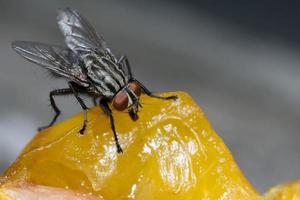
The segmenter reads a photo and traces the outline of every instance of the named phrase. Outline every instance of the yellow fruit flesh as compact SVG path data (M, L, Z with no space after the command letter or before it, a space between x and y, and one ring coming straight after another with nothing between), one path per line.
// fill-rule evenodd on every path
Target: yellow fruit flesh
M273 187L265 194L263 199L266 200L299 200L300 198L300 180L295 180L297 181L292 181L278 185L278 186Z
M131 120L127 113L113 110L117 131L124 154L117 154L109 119L99 108L92 108L88 113L88 121L87 130L83 136L78 133L82 125L83 115L80 113L67 120L41 132L28 144L15 162L8 168L4 174L8 180L13 181L21 180L43 185L68 188L103 196L105 200L121 200L126 199L149 200L163 200L228 199L256 199L260 197L243 175L233 158L230 152L223 142L214 131L203 113L190 96L182 92L161 94L166 96L175 94L179 96L178 101L165 101L145 96L140 97L143 108L139 111L139 119L135 122Z

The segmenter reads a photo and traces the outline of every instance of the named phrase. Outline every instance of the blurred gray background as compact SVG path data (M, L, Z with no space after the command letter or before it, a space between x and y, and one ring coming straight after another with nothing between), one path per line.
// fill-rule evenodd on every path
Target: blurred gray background
M64 42L56 23L56 8L69 6L77 9L90 20L98 32L102 34L116 55L126 54L129 58L136 76L154 91L181 90L189 92L204 110L216 130L225 141L247 177L258 190L263 191L273 185L289 179L300 178L300 133L300 36L300 6L296 4L278 3L274 1L200 1L134 1L43 1L39 0L31 1L0 0L0 90L1 94L0 105L0 171L4 170L16 157L18 153L36 132L37 127L48 123L53 115L49 105L48 92L52 89L66 86L65 80L52 80L46 71L16 55L10 46L12 40L26 40L41 41L60 45ZM63 115L59 121L81 110L73 97L58 98L59 107L63 108Z

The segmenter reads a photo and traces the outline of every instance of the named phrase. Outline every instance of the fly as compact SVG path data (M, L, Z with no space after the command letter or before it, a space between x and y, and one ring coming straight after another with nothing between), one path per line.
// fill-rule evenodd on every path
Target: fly
M68 95L73 94L79 103L83 110L84 117L83 124L79 132L83 135L86 128L87 122L87 112L88 108L79 94L86 94L92 97L94 100L110 118L111 127L114 137L118 153L122 153L122 149L119 143L115 127L113 115L108 103L111 103L114 108L119 111L127 110L132 120L138 120L138 110L141 105L139 102L139 98L142 93L152 97L167 100L175 100L178 96L169 96L165 97L156 95L151 92L140 82L133 76L129 62L126 56L121 56L118 60L108 47L102 37L98 35L88 21L75 10L70 8L59 9L57 18L59 27L65 39L66 47L59 46L36 42L26 41L14 41L12 44L13 49L19 54L28 60L41 66L47 69L54 75L68 79L68 87L51 91L49 95L51 104L55 114L49 125L40 128L40 130L53 126L61 112L55 103L54 96ZM99 98L99 102L95 101Z

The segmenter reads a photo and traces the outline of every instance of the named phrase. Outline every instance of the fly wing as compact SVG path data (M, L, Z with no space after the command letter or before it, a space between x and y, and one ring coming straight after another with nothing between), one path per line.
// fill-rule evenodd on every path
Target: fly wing
M115 57L107 46L103 38L99 35L98 35L94 29L84 17L79 14L76 10L70 8L58 9L58 16L57 18L59 27L63 34L65 38L66 45L74 52L82 56L87 55L91 53L96 53L101 55L108 56L114 61L116 61Z
M19 54L23 57L32 62L44 67L54 73L54 74L62 76L74 81L83 86L88 86L85 74L82 71L81 67L77 63L76 58L74 54L71 50L58 46L50 45L42 43L25 41L14 41L12 44L13 49Z

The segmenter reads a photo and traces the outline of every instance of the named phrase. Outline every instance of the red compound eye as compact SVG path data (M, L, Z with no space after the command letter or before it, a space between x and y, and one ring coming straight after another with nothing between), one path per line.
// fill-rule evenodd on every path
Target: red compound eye
M125 92L121 91L120 91L114 98L112 103L115 109L120 110L118 111L122 111L126 109L128 105L128 98Z
M129 86L134 93L138 96L142 95L141 94L141 87L138 82L132 82L128 84L130 85Z

